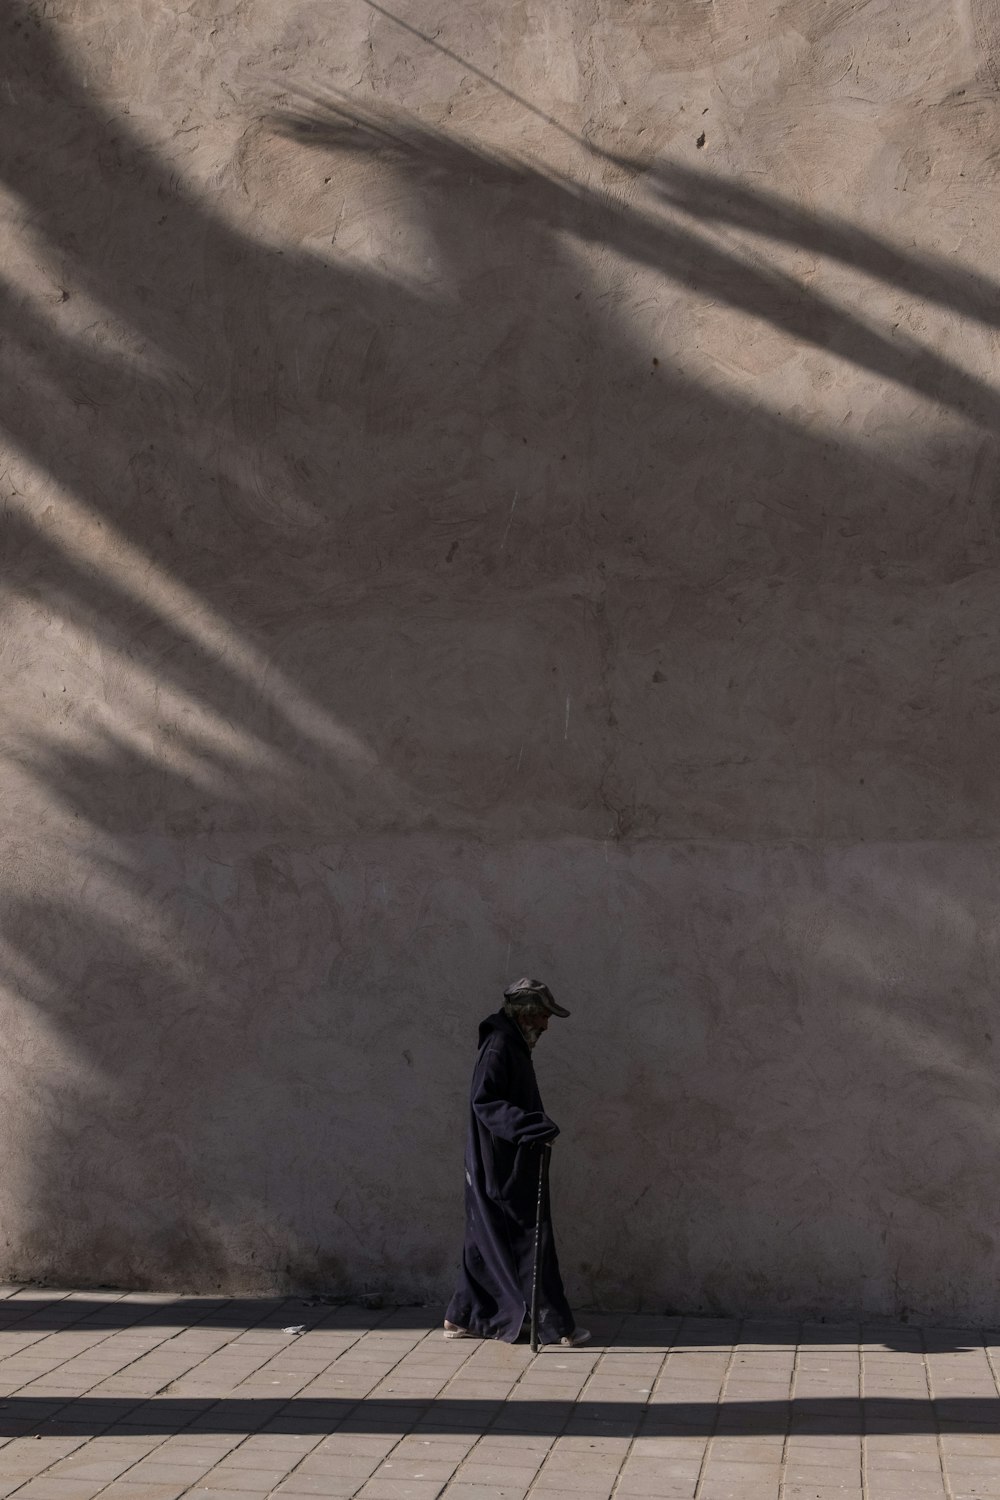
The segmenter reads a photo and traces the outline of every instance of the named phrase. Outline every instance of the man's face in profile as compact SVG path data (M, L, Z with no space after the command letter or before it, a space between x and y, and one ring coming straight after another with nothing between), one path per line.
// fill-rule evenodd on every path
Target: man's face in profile
M546 1031L551 1018L549 1013L542 1005L523 1011L518 1018L518 1024L530 1048L533 1049L541 1035Z

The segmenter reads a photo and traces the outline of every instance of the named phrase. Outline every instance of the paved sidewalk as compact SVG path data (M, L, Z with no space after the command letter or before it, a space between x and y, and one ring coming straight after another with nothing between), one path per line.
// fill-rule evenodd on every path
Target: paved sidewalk
M287 1300L235 1300L8 1288L0 1292L0 1499L43 1500L260 1500L264 1495L370 1500L541 1500L661 1497L665 1500L968 1500L1000 1496L1000 1337L974 1331L736 1322L674 1318L595 1316L595 1343L582 1350L545 1349L534 1359L526 1346L442 1340L435 1318L420 1308L380 1312Z

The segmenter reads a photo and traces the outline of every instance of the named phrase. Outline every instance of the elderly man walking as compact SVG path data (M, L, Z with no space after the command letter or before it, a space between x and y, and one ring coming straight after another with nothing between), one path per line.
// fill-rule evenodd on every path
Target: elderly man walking
M527 1319L531 1294L541 1155L560 1131L543 1109L530 1053L554 1016L565 1018L570 1012L556 1003L548 987L538 980L522 979L505 991L503 1008L485 1019L479 1027L479 1051L473 1075L465 1163L465 1236L461 1280L448 1308L444 1325L444 1338L477 1337L516 1341ZM575 1346L589 1341L589 1331L577 1327L565 1296L556 1253L547 1187L539 1221L538 1329L540 1342Z

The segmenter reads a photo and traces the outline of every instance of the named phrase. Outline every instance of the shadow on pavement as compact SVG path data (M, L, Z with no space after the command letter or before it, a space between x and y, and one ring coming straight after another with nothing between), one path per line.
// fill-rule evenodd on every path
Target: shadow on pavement
M49 1296L40 1291L18 1293L0 1302L0 1331L11 1329L43 1333L70 1328L124 1330L135 1328L187 1329L192 1327L282 1331L287 1325L361 1334L375 1330L417 1338L440 1325L442 1310L431 1306L370 1308L319 1295L297 1297L232 1299L147 1293L102 1297L99 1292ZM903 1352L949 1353L1000 1343L1000 1336L990 1330L933 1328L886 1323L839 1323L687 1317L680 1314L644 1315L581 1311L578 1316L594 1334L593 1348L655 1348L678 1351L685 1348L776 1347L866 1347Z
M164 1433L329 1433L335 1431L405 1434L485 1432L603 1437L728 1435L914 1433L952 1430L980 1434L1000 1434L1000 1399L951 1397L933 1401L896 1397L849 1399L837 1397L727 1402L722 1406L710 1401L649 1405L639 1402L594 1402L565 1400L390 1399L160 1399L135 1402L111 1398L86 1397L62 1403L11 1397L0 1407L0 1437Z

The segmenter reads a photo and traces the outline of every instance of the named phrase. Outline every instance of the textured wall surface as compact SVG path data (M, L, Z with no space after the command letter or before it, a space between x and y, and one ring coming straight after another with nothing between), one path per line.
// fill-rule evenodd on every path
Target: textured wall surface
M563 1264L573 1297L610 1306L845 1312L999 1320L997 993L1000 983L1000 524L997 7L989 0L486 0L407 0L397 15L368 0L0 1L0 625L2 850L0 1274L191 1289L316 1286L435 1298L449 1291L460 1235L464 1101L477 1023L509 979L535 971L573 1011L536 1053L545 1101L563 1128L554 1170Z

